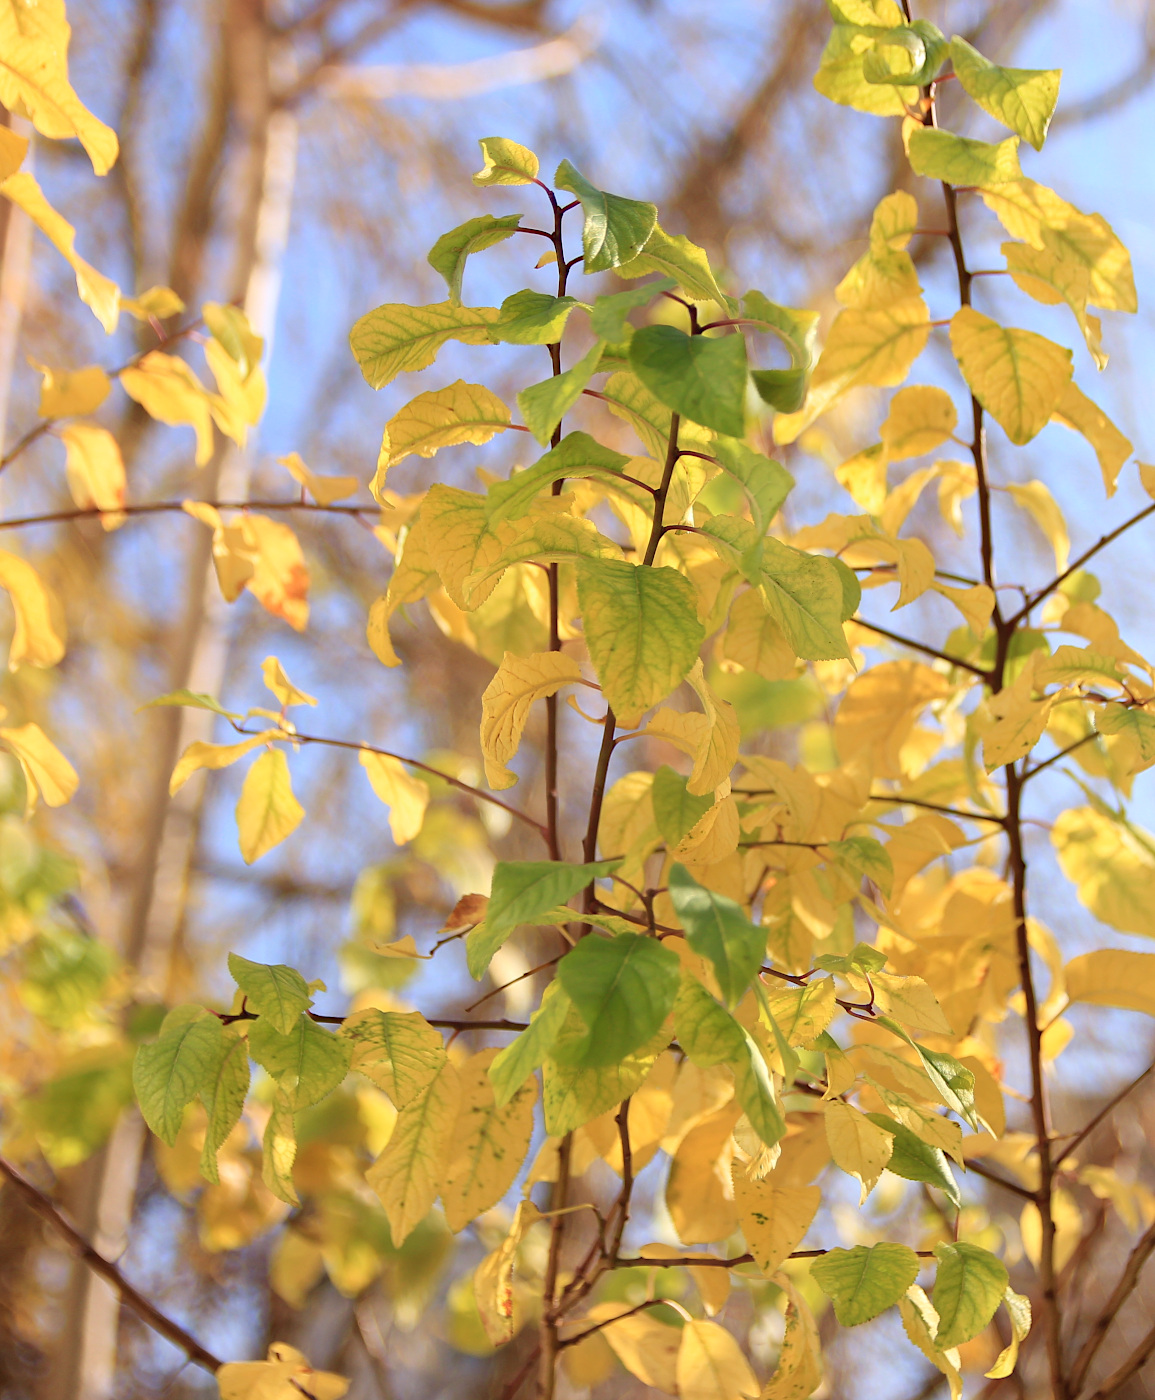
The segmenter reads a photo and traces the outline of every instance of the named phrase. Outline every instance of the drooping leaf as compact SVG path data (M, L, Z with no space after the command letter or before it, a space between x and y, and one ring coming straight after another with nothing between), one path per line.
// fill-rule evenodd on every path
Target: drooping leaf
M861 1201L865 1201L887 1165L893 1152L893 1135L887 1133L852 1105L836 1098L825 1103L825 1124L827 1137L834 1163L842 1170L860 1180L861 1188Z
M500 790L512 786L518 779L506 766L517 751L534 702L557 692L561 687L581 680L581 670L575 659L561 652L545 652L523 657L507 651L497 672L482 695L482 719L480 736L487 781L492 788Z
M633 310L646 306L663 292L670 290L677 285L673 277L659 277L638 287L615 293L598 296L594 301L590 314L591 328L596 336L610 344L619 344L626 339L629 327L628 314ZM618 276L626 276L625 270L618 268Z
M40 796L50 808L66 804L75 794L79 785L78 775L70 762L35 723L30 722L20 726L0 727L0 741L18 761L26 783L26 815L30 816Z
M670 896L691 948L711 963L724 1000L733 1008L742 998L766 956L766 937L764 929L752 923L741 906L731 899L699 884L683 866L674 864L668 876Z
M95 365L71 371L53 369L43 365L34 365L43 376L39 402L40 417L54 418L85 416L95 412L111 393L111 381L105 370Z
M554 1047L554 1057L590 1069L618 1062L656 1034L673 1006L680 982L680 965L677 955L653 937L626 933L608 939L592 936L584 938L558 964L557 975L562 988L589 1028L585 1041L568 1044L562 1057L560 1044Z
M142 1114L151 1130L171 1148L181 1127L184 1110L204 1084L211 1082L211 1076L220 1056L223 1028L218 1017L198 1006L183 1005L167 1013L156 1041L138 1046L133 1066L133 1085Z
M13 608L15 623L8 661L8 670L15 671L26 662L34 667L45 668L55 666L64 655L63 614L53 595L34 567L25 560L7 551L0 550L0 587L7 592Z
M714 454L726 472L741 482L750 504L753 522L760 533L764 534L795 484L794 479L780 463L749 447L738 439L720 435L715 440L713 447Z
M872 1113L866 1115L871 1122L893 1137L892 1152L886 1163L886 1169L907 1180L925 1182L940 1189L957 1211L961 1208L961 1193L942 1150L925 1143L910 1129L884 1114Z
M281 748L267 750L259 756L247 772L236 808L236 814L241 854L247 865L251 864L293 833L305 816L305 811L293 793L287 760Z
M228 956L229 971L245 997L249 1010L263 1017L281 1034L288 1035L295 1029L301 1013L310 1005L311 995L307 984L301 974L290 966L261 964L230 952Z
M349 1388L349 1381L334 1373L314 1370L303 1353L284 1343L276 1342L268 1347L267 1361L228 1363L220 1367L216 1374L221 1400L293 1400L303 1392L315 1400L339 1400Z
M695 302L716 302L720 305L727 305L727 299L718 284L705 251L683 235L670 236L656 223L642 252L615 269L618 276L630 280L656 272L673 280L682 295Z
M684 1400L736 1400L740 1397L758 1397L760 1387L737 1341L731 1333L717 1323L706 1320L691 1319L682 1328L676 1366L677 1393Z
M563 160L554 176L555 187L574 193L581 202L584 217L583 232L583 271L587 274L607 270L628 262L642 250L655 228L657 211L654 205L607 193L596 188L567 160Z
M1114 494L1119 473L1133 449L1130 441L1095 403L1091 400L1072 382L1067 382L1054 411L1055 420L1081 434L1093 448L1098 459L1107 496Z
M1064 874L1075 884L1079 899L1098 919L1121 931L1155 937L1155 906L1150 898L1155 876L1155 858L1151 853L1150 840L1138 840L1125 826L1095 808L1086 806L1062 812L1052 828L1052 841Z
M823 556L807 554L768 536L763 542L760 591L763 602L797 656L813 660L839 659L849 655L842 624L845 613L843 584L835 562Z
M698 617L693 587L683 575L668 567L657 568L601 559L583 564L579 571L578 589L587 645L607 702L614 710L622 724L634 724L643 712L667 697L683 679L694 663L704 639L704 628Z
M404 764L398 759L362 748L358 758L376 795L389 809L389 826L394 843L398 846L405 845L419 834L422 828L430 796L429 785L422 779L410 773Z
M547 986L540 1007L532 1014L528 1028L512 1040L496 1057L489 1067L489 1076L493 1085L497 1104L504 1107L551 1052L561 1027L570 1011L571 1004L556 979Z
M201 1175L214 1184L219 1181L218 1152L240 1120L250 1082L249 1059L247 1042L234 1027L223 1029L217 1059L210 1071L201 1078L197 1089L207 1115L204 1144L200 1161Z
M938 1266L932 1300L941 1320L935 1341L940 1350L958 1346L974 1337L987 1326L1003 1298L1008 1282L1007 1270L1001 1261L988 1251L968 1242L961 1241L954 1243L940 1243L935 1246Z
M964 39L955 34L950 45L953 70L962 88L982 109L1026 140L1037 150L1041 150L1057 103L1062 70L1036 70L1002 67L989 61Z
M821 1189L816 1186L780 1185L773 1173L762 1180L753 1180L736 1172L733 1179L734 1195L744 1236L758 1266L767 1277L774 1273L799 1245L807 1233L821 1203Z
M528 1150L533 1129L536 1083L531 1079L523 1082L506 1104L498 1105L488 1071L498 1051L493 1047L475 1054L458 1069L460 1097L457 1120L452 1132L452 1156L440 1190L449 1228L459 1232L484 1211L497 1204L512 1185Z
M461 302L462 282L466 263L470 254L483 251L511 237L516 231L521 219L520 215L495 216L486 214L471 219L440 237L428 254L428 263L444 277L448 285L450 304L457 305Z
M871 1320L898 1302L915 1280L920 1268L918 1257L908 1246L883 1241L871 1247L857 1246L851 1249L833 1249L812 1265L811 1276L831 1299L839 1322L844 1326L856 1326Z
M747 370L744 338L737 334L718 337L692 336L670 325L650 325L636 331L630 342L630 367L657 398L674 412L721 433L741 437L745 429L745 391Z
M652 789L653 817L668 849L674 849L715 802L712 793L696 796L688 792L686 779L664 764L654 775Z

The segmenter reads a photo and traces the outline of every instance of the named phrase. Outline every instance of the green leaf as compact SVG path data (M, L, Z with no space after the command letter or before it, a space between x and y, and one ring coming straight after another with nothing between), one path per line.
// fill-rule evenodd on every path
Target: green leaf
M557 446L524 471L516 472L506 481L497 482L490 486L487 495L487 506L490 522L494 524L501 520L518 518L526 512L539 493L556 481L568 478L618 479L630 458L604 446L582 431L568 433Z
M583 232L584 270L586 274L607 270L628 261L641 251L655 228L657 211L653 204L624 198L598 190L567 160L563 160L555 173L554 183L557 188L574 193L581 203L584 217Z
M629 280L656 272L672 278L683 295L695 302L712 301L727 309L732 304L717 283L705 251L683 235L670 236L657 223L641 254L616 269L618 277Z
M467 962L470 973L477 980L483 975L493 955L518 925L531 923L569 900L593 881L610 875L622 862L617 859L587 864L573 864L557 861L529 862L498 862L494 871L485 922L470 932L466 939Z
M450 304L460 304L463 274L469 254L483 251L511 237L520 225L521 215L495 216L486 214L469 220L439 238L428 254L428 263L444 277L448 285Z
M669 872L669 893L691 949L711 963L724 1000L731 1008L738 1004L761 966L766 953L766 934L764 929L753 924L740 905L728 897L700 885L682 865L674 864Z
M812 1265L811 1276L831 1299L839 1322L844 1326L856 1326L871 1320L898 1302L917 1277L920 1266L917 1255L908 1247L897 1243L883 1242L869 1248L861 1245L849 1250L834 1248Z
M279 1088L274 1096L262 1143L262 1180L273 1196L291 1206L299 1206L300 1202L293 1182L292 1171L297 1151L295 1113L285 1092Z
M572 1004L556 979L547 986L540 1006L531 1017L529 1026L496 1056L488 1070L498 1107L503 1107L511 1100L527 1079L549 1056Z
M814 343L820 313L783 307L768 300L761 292L751 291L743 298L741 308L743 319L754 322L757 328L772 332L783 342L790 355L792 367L788 370L754 370L751 375L756 389L764 401L780 412L790 413L798 410L804 402L814 358Z
M839 577L842 589L841 621L845 622L854 616L861 602L862 588L857 576L851 568L841 559L835 556L829 561L834 565Z
M874 48L864 53L862 69L865 81L872 84L885 84L898 86L927 85L936 77L946 56L949 45L941 31L927 20L917 20L912 23L892 28L877 36ZM895 66L896 56L900 62Z
M224 1028L220 1041L218 1058L210 1071L202 1077L198 1090L207 1114L205 1139L200 1162L200 1171L207 1180L214 1183L219 1181L217 1153L240 1119L250 1081L248 1044L235 1028Z
M182 1125L184 1108L210 1078L220 1057L223 1028L220 1020L202 1007L187 1005L175 1008L166 1015L156 1042L138 1047L133 1066L133 1085L144 1119L153 1132L171 1147Z
M774 1091L773 1081L759 1046L727 1010L717 1002L695 977L684 972L674 1008L675 1033L679 1044L691 1061L703 1069L725 1063L733 1069L736 1096L756 1132L769 1147L785 1136L786 1123Z
M591 327L595 335L606 342L616 345L624 341L632 329L628 320L629 313L633 310L647 305L664 291L673 289L677 284L672 277L660 277L641 286L616 293L599 296L595 299L590 314ZM619 267L618 274L623 275Z
M499 316L496 308L469 308L447 302L421 307L398 304L386 304L362 316L350 331L350 347L370 388L381 389L400 373L418 371L432 364L442 346L452 339L471 345L488 344L488 328Z
M482 187L522 185L531 183L536 179L539 169L539 159L532 150L508 138L488 137L479 140L484 162L483 168L472 176L473 184Z
M767 609L778 623L795 654L804 659L825 660L846 658L850 655L842 628L844 591L836 561L794 549L768 536L763 543L761 593Z
M736 333L715 338L690 335L670 325L650 325L636 331L630 343L630 363L635 374L664 405L692 421L734 437L745 431L745 396L747 369L744 337Z
M934 1247L938 1262L932 1301L940 1319L935 1342L940 1350L961 1345L977 1335L988 1325L1003 1298L1008 1282L1008 1272L1003 1263L987 1250L966 1242L952 1244L940 1243Z
M251 961L235 953L228 953L228 968L234 980L245 995L248 1009L264 1017L279 1033L289 1034L294 1028L301 1013L309 1007L311 997L307 983L300 973L287 965L266 965Z
M560 1045L554 1047L554 1058L591 1069L617 1063L657 1033L672 1008L680 982L680 962L676 953L651 936L625 933L606 939L592 934L584 938L558 964L556 977L588 1027L586 1040L569 1043L563 1058Z
M578 593L588 649L606 699L623 724L634 724L642 712L668 697L695 663L706 632L698 617L695 591L690 581L671 567L656 568L605 559L582 562L578 572Z
M373 1008L366 1008L346 1018L339 1034L351 1043L351 1068L364 1075L385 1092L399 1110L414 1101L432 1082L445 1062L446 1054L441 1033L416 1012L388 1012Z
M145 703L140 709L163 706L176 706L196 708L210 711L231 720L238 720L243 717L238 713L227 711L215 698L207 694L194 692L185 687L165 694Z
M320 1101L343 1081L350 1067L351 1048L345 1040L321 1026L302 1013L289 1034L282 1034L263 1018L258 1018L249 1029L250 1054L277 1082L292 1110L297 1111Z
M750 502L753 521L760 534L764 534L795 484L794 478L780 463L749 447L738 439L722 435L716 438L713 447L714 455L728 474L740 481Z
M714 804L713 794L693 795L687 791L687 779L664 764L655 772L651 792L654 820L668 849L672 850Z
M924 1182L941 1190L956 1210L961 1209L961 1194L944 1152L940 1149L924 1142L911 1130L884 1113L866 1113L866 1117L873 1123L894 1137L892 1152L885 1169L907 1180Z
M1027 141L1037 150L1041 150L1057 103L1062 70L1036 70L1002 67L989 61L964 39L957 35L951 39L951 57L955 74L964 91L985 111Z
M489 337L492 342L525 345L540 345L560 342L570 312L579 304L576 298L569 296L560 298L531 290L525 290L514 293L503 301L498 318L489 329Z
M820 955L814 959L815 965L824 970L841 973L856 971L874 972L882 969L886 962L886 955L865 942L857 942L849 954L842 955L832 954Z
M1017 153L1019 138L1014 135L995 145L958 136L943 129L919 126L910 135L908 151L911 166L916 174L956 185L994 186L1023 178Z
M583 357L561 375L553 376L518 392L517 401L528 426L539 443L545 446L564 416L577 400L597 369L604 347L599 340Z

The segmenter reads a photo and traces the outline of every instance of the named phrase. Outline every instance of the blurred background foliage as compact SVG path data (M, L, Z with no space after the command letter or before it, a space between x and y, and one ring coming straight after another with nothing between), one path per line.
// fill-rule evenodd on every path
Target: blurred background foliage
M227 613L208 577L207 533L182 517L156 516L107 535L93 521L29 532L21 544L68 601L71 647L60 668L8 676L3 699L18 721L50 713L83 780L73 805L24 825L22 779L6 758L0 775L0 1125L6 1151L62 1200L84 1231L160 1304L225 1356L258 1355L273 1337L297 1343L317 1365L353 1376L356 1397L497 1395L519 1356L490 1357L466 1274L504 1232L497 1219L455 1240L433 1216L397 1250L354 1165L388 1133L393 1109L373 1088L340 1093L303 1119L297 1181L306 1204L292 1216L260 1183L259 1150L244 1123L225 1147L217 1186L199 1180L196 1115L174 1148L148 1147L131 1101L130 1056L168 1002L227 997L225 951L291 964L327 982L322 1010L413 999L451 1016L477 995L464 972L424 974L373 949L407 933L426 940L463 892L486 888L494 859L531 855L501 814L438 784L421 837L396 851L380 808L346 754L310 748L293 765L310 821L255 870L241 865L235 839L236 770L167 798L173 756L205 717L137 708L174 684L213 691L238 708L260 703L259 661L272 651L320 702L319 732L392 745L475 782L480 774L475 702L519 612L497 595L467 647L421 605L397 632L404 668L386 673L364 645L364 612L386 580L390 557L369 527L317 517L294 521L312 571L310 627L301 637L246 597ZM269 411L244 451L222 447L198 470L188 428L162 428L120 396L101 411L125 452L131 499L282 497L290 482L275 458L295 450L317 471L357 475L365 507L382 424L421 384L369 391L346 348L349 324L381 301L435 302L444 294L424 255L442 230L504 201L470 186L479 135L511 135L553 162L567 156L605 188L657 202L665 228L705 245L715 265L781 302L831 312L833 287L862 249L873 204L909 179L895 124L832 108L810 86L830 20L819 0L620 0L613 6L566 0L87 0L73 6L73 84L121 136L122 160L99 182L72 147L37 141L33 166L51 200L82 232L82 252L129 291L167 284L189 302L243 300L268 343ZM1141 314L1109 329L1112 370L1094 393L1150 460L1155 231L1155 14L1143 0L936 0L918 10L999 62L1066 69L1058 119L1032 171L1083 208L1102 209L1133 253ZM116 1305L7 1194L0 1193L0 1393L13 1400L194 1395L212 1386ZM149 327L125 324L110 347L73 294L68 268L11 211L0 215L0 423L8 446L36 421L39 364L116 364L152 342ZM829 747L819 684L717 675L754 750L820 764ZM1124 1012L1084 1016L1056 1116L1075 1124L1151 1055ZM934 1381L885 1320L837 1340L824 1395L931 1395ZM880 396L861 392L789 453L800 517L851 508L832 472L883 414ZM1062 429L1047 429L1029 455L1067 515L1075 550L1100 532L1097 488ZM1136 1184L1129 1210L1150 1218L1155 1096L1136 1095L1094 1142L1095 1154ZM0 481L6 517L67 507L61 443L45 436ZM1149 592L1127 582L1149 572L1150 551L1136 531L1104 563L1099 580L1130 640L1151 639ZM529 250L515 239L470 266L467 299L488 305L525 281ZM763 1364L776 1352L782 1319L755 1291L728 1320ZM1113 1218L1092 1191L1069 1207L1072 1248L1110 1247ZM1024 576L1045 567L1051 548L1024 515L998 521ZM1016 1210L999 1198L969 1208L1012 1263L1023 1254ZM1092 926L1068 890L1042 883L1038 912L1077 943ZM451 459L461 485L517 459L506 439ZM913 244L931 300L954 278L942 238ZM584 725L566 716L562 775L586 752ZM521 766L524 806L541 800L531 730ZM940 558L951 557L943 524L928 505L916 519ZM1141 1292L1116 1344L1134 1344L1155 1301ZM506 359L509 385L540 377L531 348ZM536 997L529 978L490 1004L519 1015ZM637 1395L643 1388L608 1360L606 1394ZM417 457L389 477L400 496L423 480ZM531 965L507 947L493 970L505 982ZM912 1209L910 1195L876 1192L877 1213ZM639 1191L660 1222L662 1184L649 1173ZM467 350L451 346L436 374L466 373ZM589 419L610 443L621 427L588 407ZM624 1270L613 1285L631 1298L645 1283ZM1117 518L1141 499L1124 485ZM571 1374L572 1394L604 1376ZM855 1228L832 1207L831 1231ZM1052 862L1044 836L1031 860ZM1155 1393L1140 1376L1126 1395Z

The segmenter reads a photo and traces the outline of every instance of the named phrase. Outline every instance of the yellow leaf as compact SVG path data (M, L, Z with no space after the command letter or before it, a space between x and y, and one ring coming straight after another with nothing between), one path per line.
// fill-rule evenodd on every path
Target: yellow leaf
M872 242L870 250L858 259L835 289L835 297L843 306L863 310L879 310L922 293L915 265L909 253Z
M406 844L420 833L430 795L428 784L410 774L400 760L362 748L359 754L359 760L367 775L376 795L389 809L389 824L394 843L398 846Z
M1091 279L1087 266L1067 260L1049 248L1034 248L1027 244L1008 242L1001 245L1009 273L1018 287L1039 302L1049 305L1065 302L1073 313L1097 368L1101 371L1107 366L1108 357L1101 347L1101 321L1086 309L1091 290Z
M131 298L121 297L121 308L140 321L166 320L185 310L185 303L176 292L166 286L153 286Z
M60 806L69 801L77 789L79 781L78 776L72 766L35 723L27 723L21 726L0 729L0 737L17 759L25 776L27 791L26 808L29 815L34 807L38 794L50 808Z
M1009 484L1006 489L1016 503L1030 514L1052 547L1055 557L1056 573L1065 572L1069 555L1070 542L1068 529L1060 508L1047 487L1039 480L1021 484Z
M951 321L951 345L964 379L983 407L988 410L1016 445L1025 445L1049 422L1059 404L1072 373L1072 351L1032 332L1004 327L968 307L960 308Z
M74 371L56 370L32 361L33 365L43 376L39 402L39 414L45 418L84 416L92 413L104 402L111 390L111 382L105 371L97 366L90 366Z
M290 1206L299 1206L300 1202L293 1180L293 1168L297 1152L295 1113L291 1100L285 1088L277 1087L262 1142L262 1161L261 1180L272 1196Z
M983 636L989 624L993 612L995 597L994 591L988 585L982 584L965 587L955 587L934 581L931 585L932 590L949 600L958 610L977 637Z
M247 772L236 808L240 850L246 864L251 864L293 833L306 813L293 794L287 760L283 750L277 747L260 755Z
M358 478L351 476L339 476L327 477L314 474L297 452L276 459L314 498L320 505L327 505L354 494L360 484Z
M734 1195L743 1234L758 1266L766 1276L773 1274L799 1245L809 1229L821 1201L821 1189L816 1186L777 1185L773 1172L761 1181L750 1180L741 1171L734 1174Z
M707 723L699 746L694 755L694 765L687 784L687 791L692 795L702 796L713 792L730 777L738 756L741 733L734 706L716 695L705 679L703 664L700 657L685 677L686 681L694 691L702 705Z
M460 1097L459 1076L454 1066L447 1060L429 1086L399 1113L393 1133L385 1149L366 1173L366 1181L379 1197L389 1221L394 1247L399 1248L429 1211L442 1185L448 1164L448 1155Z
M952 1400L961 1400L963 1390L958 1348L952 1348L942 1351L935 1344L940 1319L938 1313L922 1288L914 1283L898 1304L905 1332L910 1339L928 1359L948 1380Z
M349 1389L349 1381L334 1373L313 1370L302 1353L292 1346L280 1342L270 1345L265 1362L226 1363L215 1374L222 1400L299 1400L303 1394L314 1400L339 1400Z
M0 192L25 212L71 265L76 276L77 289L82 301L90 307L107 334L113 334L119 319L120 291L116 284L100 273L75 252L75 229L48 203L33 176L23 171L10 176L0 184ZM2 31L4 7L0 9L0 33ZM3 84L3 69L0 69L0 89Z
M473 184L484 187L528 184L536 178L539 168L538 158L532 150L510 139L497 137L487 137L479 140L484 162L483 168L472 176Z
M482 1324L491 1343L496 1347L509 1342L514 1336L514 1302L513 1273L518 1249L527 1229L544 1218L531 1201L523 1200L517 1206L509 1234L498 1249L487 1255L477 1267L474 1277L474 1291Z
M735 1400L739 1397L758 1397L760 1387L733 1334L712 1321L689 1319L683 1327L676 1365L677 1392L681 1400Z
M41 668L55 666L65 653L63 615L57 601L33 567L24 560L0 549L0 586L9 593L15 617L15 624L8 665L11 672L25 662Z
M758 590L752 588L738 595L732 603L726 628L721 639L721 651L724 661L753 672L769 681L781 680L793 675L798 661L775 619L766 610Z
M715 1316L726 1303L730 1294L730 1281L728 1271L714 1264L705 1262L697 1266L691 1264L687 1265L687 1271L697 1287L708 1315ZM685 1259L705 1261L715 1260L716 1256L706 1253L687 1253L683 1247L654 1242L648 1242L636 1250L638 1255L645 1258L659 1260ZM633 1110L636 1100L631 1100L631 1127Z
M784 444L793 442L804 429L848 390L859 385L893 386L900 383L926 344L930 329L928 311L922 297L913 297L879 310L846 309L836 317L813 375L806 403L796 414L778 414L774 421L774 440Z
M931 386L909 386L898 391L891 400L888 415L878 432L891 461L922 455L933 450L952 435L957 425L957 411L951 398L944 390Z
M1029 1333L1032 1323L1032 1312L1030 1300L1026 1296L1017 1294L1008 1285L1004 1298L1012 1329L1012 1340L1000 1353L993 1367L984 1374L989 1378L1002 1378L1012 1374L1017 1361L1020 1345Z
M834 1098L825 1103L825 1126L832 1157L837 1166L861 1182L860 1204L866 1200L890 1158L893 1148L893 1137L877 1126L851 1105Z
M296 687L288 678L279 660L273 656L269 656L262 662L262 673L266 687L271 691L284 708L302 704L315 707L318 703L316 699Z
M1155 955L1115 949L1101 949L1076 957L1068 963L1065 970L1067 995L1072 1002L1078 1001L1096 1005L1114 1006L1139 1011L1155 1017Z
M1054 419L1067 427L1082 434L1094 449L1099 462L1107 495L1113 495L1120 470L1133 450L1131 443L1101 410L1073 383L1068 383L1054 410Z
M102 512L100 519L104 530L116 529L127 518L116 509L124 504L126 485L124 465L118 442L106 429L90 423L74 423L58 429L58 435L66 448L66 471L70 492L75 503L81 509L96 508Z
M681 1335L678 1329L660 1321L646 1312L638 1312L602 1327L601 1332L623 1366L642 1383L672 1395L678 1391L677 1364ZM622 1302L606 1302L590 1308L586 1321L600 1323L630 1310L630 1304Z
M461 1094L457 1120L451 1135L451 1159L441 1187L442 1202L450 1228L458 1232L504 1197L522 1167L533 1131L537 1081L530 1075L505 1106L498 1109L488 1068L499 1051L491 1047L472 1056L458 1070Z
M974 466L951 460L934 463L940 477L938 496L939 511L960 539L965 534L960 504L977 490L977 476Z
M732 1131L742 1110L732 1101L708 1116L686 1133L673 1156L665 1194L666 1204L680 1239L687 1244L706 1243L723 1239L737 1228L738 1217L733 1198L733 1185L730 1172L733 1158Z
M845 460L835 470L836 478L852 497L858 506L872 515L879 515L887 499L888 457L884 446L880 443L866 449Z
M169 789L170 795L174 795L195 772L202 769L216 770L230 766L255 748L268 742L280 733L276 730L267 730L260 734L251 736L238 743L226 745L216 745L197 740L186 748L174 769L170 779Z
M1155 902L1151 897L1155 884L1155 859L1152 855L1152 838L1142 832L1143 840L1137 839L1125 826L1090 806L1063 811L1052 828L1052 840L1064 873L1076 886L1080 901L1100 920L1122 931L1155 937Z
M25 158L29 145L28 140L14 132L7 125L0 129L0 182L7 179L17 171Z
M983 732L983 760L988 772L1016 761L1030 752L1042 736L1057 696L1053 695L1038 699L1033 698L1036 653L1032 653L1013 685L993 696L986 702L989 713L996 722Z
M564 685L581 681L581 669L576 660L561 652L537 653L523 657L507 650L495 675L483 693L480 738L488 785L498 791L516 784L517 776L508 769L509 760L517 753L533 702L557 692Z
M769 996L769 1006L774 1019L788 1044L792 1046L806 1046L826 1030L835 1013L836 1002L834 980L830 977L812 979L804 987L787 989Z
M309 614L308 593L310 578L297 537L289 527L259 514L245 513L241 518L240 525L253 565L252 575L244 585L271 614L282 617L297 632L305 630Z
M906 247L918 226L918 205L913 196L906 191L898 191L887 195L879 203L873 212L869 235L872 247L880 249L884 247L901 250Z
M508 428L511 420L509 410L502 400L485 387L459 380L446 388L421 394L396 413L385 429L375 485L378 492L382 488L386 470L411 453L430 458L442 447L467 443L481 445Z
M868 747L873 751L874 771L881 777L900 777L903 773L902 750L923 710L932 702L944 700L952 693L946 678L922 663L910 661L883 662L862 673L849 686L835 716L834 741L844 762Z
M1021 239L1035 248L1048 250L1064 261L1085 269L1089 279L1089 301L1103 309L1134 312L1138 309L1130 255L1104 218L1097 214L1085 215L1065 201L1052 190L1026 178L979 191L983 200L1013 237Z
M195 460L198 466L204 465L211 457L213 450L212 416L210 395L189 366L183 360L154 350L122 372L119 379L126 392L155 420L170 425L188 424L195 429L197 444Z
M267 401L267 385L263 371L255 366L246 377L228 350L215 338L204 343L204 353L218 389L218 396L209 396L210 413L220 430L243 448L247 441L248 429L260 421Z
M774 1278L786 1295L785 1331L776 1369L761 1392L760 1400L807 1400L821 1384L823 1377L822 1356L817 1326L807 1303L786 1276L780 1273Z

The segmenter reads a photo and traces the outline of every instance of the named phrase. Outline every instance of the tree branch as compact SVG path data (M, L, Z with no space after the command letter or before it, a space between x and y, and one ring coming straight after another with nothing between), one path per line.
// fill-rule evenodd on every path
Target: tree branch
M1120 1279L1092 1326L1070 1370L1070 1390L1073 1395L1078 1394L1088 1371L1112 1323L1139 1281L1143 1268L1155 1247L1155 1223L1148 1229L1132 1250Z
M1074 1153L1082 1143L1117 1106L1155 1070L1154 1062L1134 1080L1117 1093L1074 1137L1073 1141L1057 1156L1054 1163L1056 1170L1067 1157Z
M852 620L855 624L906 647L947 662L956 667L966 670L984 680L989 680L990 673L985 669L972 664L922 642L902 636L876 624L855 616Z
M211 1373L216 1373L224 1363L203 1346L197 1339L148 1300L126 1279L117 1266L99 1253L62 1215L52 1201L5 1160L0 1157L0 1173L26 1205L69 1243L86 1265L115 1288L124 1304L144 1323L184 1352L189 1360Z

